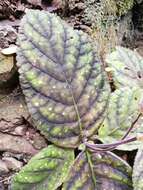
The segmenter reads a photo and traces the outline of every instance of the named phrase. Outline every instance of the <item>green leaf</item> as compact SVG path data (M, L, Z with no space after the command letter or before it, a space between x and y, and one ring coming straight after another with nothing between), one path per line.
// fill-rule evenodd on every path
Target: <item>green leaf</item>
M108 152L104 153L90 153L90 156L92 164L93 170L96 180L96 185L94 185L92 178L91 169L89 163L88 165L87 157L85 153L81 153L76 159L74 164L71 168L70 172L63 186L63 190L131 190L132 188L132 183L131 178L132 170L130 166L124 161L112 153Z
M102 142L107 143L113 143L122 138L135 120L137 119L139 115L141 110L140 109L141 99L143 95L143 90L142 90L138 88L132 88L132 89L125 87L127 88L121 88L116 90L110 97L109 105L107 113L107 116L102 124L100 129L99 130L99 137ZM130 134L129 137L131 137L139 135L143 133L143 123L142 125L143 116L140 116L138 120L134 125L133 129ZM130 143L119 146L117 149L126 150L130 150L137 149L138 147L141 143L140 141L137 141Z
M16 175L14 177L12 180L11 190L54 190L56 189L62 184L66 177L69 170L69 169L73 163L74 157L74 151L72 150L59 148L55 146L49 144L48 148L43 149L43 150L33 157L25 167Z
M88 36L84 33L80 31L75 31L58 17L47 12L35 10L30 10L26 15L22 21L18 40L19 48L17 59L19 68L21 84L23 91L25 95L29 110L35 122L35 125L47 139L57 145L64 147L77 147L80 141L81 133L88 137L94 134L97 130L100 124L102 123L107 105L107 101L109 94L109 85L107 84L98 59L93 50L94 49Z
M107 56L106 61L109 67L112 68L113 72L113 79L117 87L129 86L130 87L136 86L142 88L143 86L143 58L136 52L126 48L121 47L117 47L115 51L109 55Z
M143 149L141 148L140 148L137 153L134 164L133 169L133 177L132 175L133 182L134 190L143 190Z

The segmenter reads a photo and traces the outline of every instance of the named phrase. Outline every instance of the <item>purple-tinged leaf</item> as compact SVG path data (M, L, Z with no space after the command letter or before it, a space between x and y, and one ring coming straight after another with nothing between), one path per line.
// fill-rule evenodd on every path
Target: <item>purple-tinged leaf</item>
M104 118L109 94L109 86L106 82L99 60L94 52L91 41L87 35L80 31L75 31L69 26L63 22L60 18L53 14L47 12L35 10L30 10L24 17L20 28L18 44L19 44L19 49L17 58L19 69L21 85L26 98L29 110L35 122L35 125L48 140L58 145L65 147L77 147L80 141L81 133L86 137L92 136L98 129Z
M142 146L138 151L136 156L133 168L133 177L132 175L133 182L134 190L143 190L143 151Z
M87 157L85 153L81 153L76 159L74 164L71 168L70 172L65 183L64 182L63 189L61 190L132 190L132 183L131 178L132 170L130 166L124 161L122 160L111 152L108 152L104 153L90 153L91 164L90 166ZM94 184L94 181L92 177L93 175L91 171L91 166L94 173L96 184Z
M109 106L107 111L107 115L99 130L99 136L100 140L104 143L113 143L122 139L128 130L132 127L132 129L128 135L128 137L134 137L138 135L142 135L143 131L143 126L142 122L143 120L143 116L141 113L141 105L143 93L143 90L139 88L131 88L133 89L126 87L118 89L111 94L109 102ZM130 143L121 145L117 147L117 149L130 151L138 148L143 143L139 141L135 141Z
M113 72L112 71L113 77L113 79L117 87L121 87L128 86L132 88L134 86L142 88L143 86L143 57L142 57L136 52L126 48L121 47L117 47L115 51L109 55L108 55L106 60L108 64L108 65Z

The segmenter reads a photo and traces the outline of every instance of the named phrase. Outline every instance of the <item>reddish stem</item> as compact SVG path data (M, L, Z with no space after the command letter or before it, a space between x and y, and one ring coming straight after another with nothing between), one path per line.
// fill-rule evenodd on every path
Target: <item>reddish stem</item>
M110 151L115 149L117 146L131 142L133 142L137 140L137 138L135 137L131 137L133 138L124 139L119 141L115 143L105 144L93 144L86 142L83 144L87 145L85 146L93 150L98 152L99 151L104 152L105 151L109 151L110 149Z

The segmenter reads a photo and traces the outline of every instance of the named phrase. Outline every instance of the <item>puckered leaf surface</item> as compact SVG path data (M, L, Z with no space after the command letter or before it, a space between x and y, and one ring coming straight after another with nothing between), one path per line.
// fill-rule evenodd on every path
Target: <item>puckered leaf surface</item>
M54 190L62 184L65 179L74 159L74 151L72 150L64 149L56 147L52 145L49 145L48 148L44 149L31 159L27 165L16 175L14 177L12 181L11 189L14 190Z
M137 86L142 88L143 86L143 58L136 52L126 48L121 47L117 47L115 51L109 55L108 55L106 60L108 64L109 68L110 66L113 72L113 79L117 87L129 86L130 87Z
M17 58L18 62L21 83L28 105L29 110L35 121L35 124L41 132L46 136L48 140L58 145L66 147L75 147L80 143L79 115L83 131L86 137L91 136L97 129L103 120L104 114L106 109L109 92L108 86L105 82L101 66L98 59L95 55L93 48L88 36L84 33L80 31L74 31L71 27L67 25L58 17L54 15L43 11L31 10L24 17L21 25L18 43L19 45L19 49ZM74 108L76 103L77 109Z
M134 164L133 171L133 175L132 179L133 177L133 182L134 190L143 190L143 148L140 148L137 153Z
M105 143L111 143L115 142L123 137L127 131L138 117L140 113L140 107L142 103L143 90L139 88L132 88L132 89L125 87L127 88L122 88L118 89L114 92L112 94L110 97L109 105L107 113L107 115L99 130L99 136L101 140ZM133 129L130 134L129 137L137 136L143 133L143 126L142 124L143 116L141 116L134 125ZM137 141L130 143L119 146L117 149L126 150L130 150L137 149L140 145L143 142Z
M104 153L93 153L90 155L92 163L93 170L96 180L96 184L95 186L92 179L91 168L88 162L87 163L87 158L85 153L81 153L76 159L74 164L71 168L70 172L62 190L132 190L132 186L131 177L132 170L130 166L124 161L119 158L112 153L108 152Z

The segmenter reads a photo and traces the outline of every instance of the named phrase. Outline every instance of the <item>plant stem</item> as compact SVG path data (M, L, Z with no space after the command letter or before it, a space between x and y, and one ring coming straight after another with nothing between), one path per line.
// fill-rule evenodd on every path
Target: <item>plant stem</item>
M112 149L115 149L117 146L131 142L133 142L137 140L137 137L131 137L133 138L124 139L119 141L115 143L107 144L91 144L87 142L85 142L86 147L87 147L95 151L102 151L100 152L104 151L102 152L107 151L108 151Z
M94 173L93 166L90 154L86 148L86 154L89 165L92 175L92 179L95 187L96 187L96 179Z
M77 115L78 122L80 131L80 136L83 143L85 140L82 129L82 125L80 116L77 104L76 103L74 96L73 91L68 81L63 69L62 68L62 73L65 79L67 85L70 91L72 99L74 105L75 111Z
M134 126L142 115L142 113L140 113L131 125L131 126L127 131L123 137L120 139L123 140L127 137L134 127Z
M105 144L94 144L94 145L87 142L85 142L85 145L89 148L97 152L103 152L110 151L114 150L117 146L131 142L138 140L137 139L137 137L130 138L126 139L126 138L132 130L134 126L142 115L142 113L140 113L134 121L131 126L127 131L123 137L122 136L121 140L116 142L117 143Z

